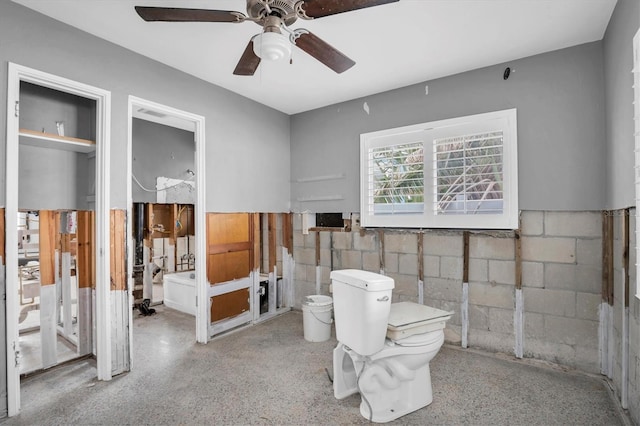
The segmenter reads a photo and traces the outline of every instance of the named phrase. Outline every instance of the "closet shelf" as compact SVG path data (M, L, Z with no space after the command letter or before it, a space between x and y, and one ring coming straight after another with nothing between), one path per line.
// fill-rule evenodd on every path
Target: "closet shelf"
M64 136L59 136L54 134L24 129L19 129L19 139L21 144L47 148L51 148L84 153L95 151L95 141Z

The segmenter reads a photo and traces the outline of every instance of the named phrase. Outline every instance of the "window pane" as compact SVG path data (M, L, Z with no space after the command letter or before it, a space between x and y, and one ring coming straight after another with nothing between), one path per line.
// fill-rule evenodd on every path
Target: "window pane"
M369 149L369 183L369 206L374 214L397 214L420 213L424 212L424 166L423 147L422 143L410 143Z
M434 140L436 183L436 200L435 213L441 215L496 214L503 214L503 131L491 132L438 139Z

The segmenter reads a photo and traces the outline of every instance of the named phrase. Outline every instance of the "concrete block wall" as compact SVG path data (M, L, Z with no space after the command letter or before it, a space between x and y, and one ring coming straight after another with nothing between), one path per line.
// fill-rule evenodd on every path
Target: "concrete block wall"
M547 360L594 373L599 373L598 307L601 302L602 265L602 227L601 212L557 212L527 211L522 213L522 291L524 303L524 331L523 342L524 356ZM419 301L418 250L418 233L414 230L398 230L354 229L350 232L312 232L302 235L300 214L294 216L295 304L299 309L303 296L316 293L315 239L320 237L320 294L329 294L330 270L353 268L383 273L395 279L394 301ZM516 265L514 232L471 232L469 246L469 308L468 341L470 346L507 353L514 353L515 273ZM423 236L424 304L456 312L447 325L447 340L452 343L460 343L463 263L463 238L460 230L425 230ZM381 265L381 245L384 249Z
M602 221L600 212L535 212L522 212L521 216L524 317L524 356L543 359L595 373L599 372L599 306L602 300Z

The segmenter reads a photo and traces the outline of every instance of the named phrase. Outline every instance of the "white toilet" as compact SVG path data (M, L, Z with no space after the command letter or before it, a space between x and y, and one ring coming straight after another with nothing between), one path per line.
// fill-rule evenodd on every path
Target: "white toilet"
M444 343L444 325L453 313L410 302L391 303L394 280L379 274L358 270L340 270L331 272L337 345L333 352L334 394L337 399L342 399L355 393L361 393L360 413L367 419L380 423L391 421L428 405L432 402L432 391L429 364Z

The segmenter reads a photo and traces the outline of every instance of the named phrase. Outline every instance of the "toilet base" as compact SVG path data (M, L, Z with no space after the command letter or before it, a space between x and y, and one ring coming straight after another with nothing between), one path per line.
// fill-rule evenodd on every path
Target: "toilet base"
M359 392L362 399L360 406L360 412L363 417L377 423L383 423L391 421L431 404L433 398L429 362L435 355L443 342L438 341L431 351L421 353L379 358L362 356L354 352L339 342L333 353L334 375L334 395L338 400Z
M360 412L363 417L375 423L386 423L427 406L432 403L433 397L429 364L427 364L414 371L416 376L411 380L402 382L398 388L375 393L364 391L360 392L362 399L360 406ZM373 414L371 414L370 407L373 407ZM361 374L366 374L366 366L365 369Z

